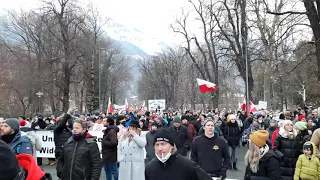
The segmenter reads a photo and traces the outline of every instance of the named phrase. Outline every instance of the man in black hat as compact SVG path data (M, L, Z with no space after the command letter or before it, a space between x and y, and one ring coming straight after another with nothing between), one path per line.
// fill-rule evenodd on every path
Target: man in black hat
M9 145L12 151L16 154L28 154L32 155L32 145L30 139L29 140L28 136L22 136L21 134L20 127L20 123L18 119L10 118L12 119L9 119L5 120L1 128L2 134L1 139Z
M195 163L182 156L177 153L177 149L174 143L174 139L172 134L166 129L161 129L155 134L154 141L154 145L156 158L148 163L145 169L145 180L161 180L159 179L174 180L180 179L187 180L212 180L212 178L203 170Z

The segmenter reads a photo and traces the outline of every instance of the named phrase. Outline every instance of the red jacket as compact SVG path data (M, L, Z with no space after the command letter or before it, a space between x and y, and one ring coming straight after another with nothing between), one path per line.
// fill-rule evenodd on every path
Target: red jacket
M275 130L272 135L271 140L272 150L274 147L274 143L278 134L280 130L280 128L279 128Z
M38 180L42 179L45 175L45 173L36 163L35 159L31 155L27 154L20 154L16 156L21 167L26 171L28 175L27 174L26 180Z

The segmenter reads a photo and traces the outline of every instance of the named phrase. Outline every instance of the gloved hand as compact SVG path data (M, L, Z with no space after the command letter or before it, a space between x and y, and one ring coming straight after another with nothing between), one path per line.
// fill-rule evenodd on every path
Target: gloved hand
M221 174L221 180L227 179L226 178L226 171L222 170L220 176Z

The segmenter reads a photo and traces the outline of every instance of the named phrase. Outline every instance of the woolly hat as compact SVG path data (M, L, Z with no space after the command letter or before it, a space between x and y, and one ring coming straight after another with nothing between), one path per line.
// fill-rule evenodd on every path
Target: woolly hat
M173 118L173 122L181 123L181 118L178 116L176 116Z
M154 126L158 127L158 123L155 121L154 121L151 126Z
M8 124L14 131L18 131L20 127L20 123L18 119L12 118L5 120L4 124L5 123Z
M266 141L268 140L269 135L268 131L264 130L258 130L253 132L252 132L249 137L252 142L256 145L261 148L262 147L266 145Z
M168 129L162 129L158 130L155 134L154 138L154 142L153 146L156 142L163 141L164 141L172 145L173 147L174 145L174 139L171 133Z
M306 118L305 115L299 115L298 117L298 121L300 121L304 118Z
M299 121L300 122L296 122L295 125L298 129L302 131L306 129L307 129L307 122L303 122Z
M309 150L309 151L313 152L313 146L310 141L307 141L303 146L303 150Z
M230 123L231 119L236 119L236 116L234 114L230 114L229 116L228 114L227 121L228 123L229 121Z
M0 160L1 158L0 165L0 179L3 180L12 180L14 179L20 174L21 168L15 155L7 144L1 140L0 141Z
M205 123L211 122L215 123L214 122L213 120L206 120L207 121L204 121L203 127L207 124Z
M131 121L129 126L130 126L134 127L139 128L139 122L135 120L133 120Z
M24 120L20 120L20 126L23 127L26 125L26 121Z

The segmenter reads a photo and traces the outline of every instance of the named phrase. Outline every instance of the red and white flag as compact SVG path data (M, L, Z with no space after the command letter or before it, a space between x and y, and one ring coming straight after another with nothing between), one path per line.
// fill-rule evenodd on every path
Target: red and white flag
M250 101L248 109L250 109L246 112L248 113L253 112L255 112L257 109L254 104ZM242 110L246 110L246 99L244 96L244 100L242 104Z
M130 108L126 97L125 100L125 109L126 111L130 111Z
M216 91L217 89L216 85L215 84L208 81L207 81L197 78L197 82L200 89L201 93L204 93L212 91Z
M107 113L112 113L113 111L113 107L111 102L111 98L109 96L108 105Z
M142 106L139 107L139 111L143 111L144 110L145 102L145 100L142 105Z

